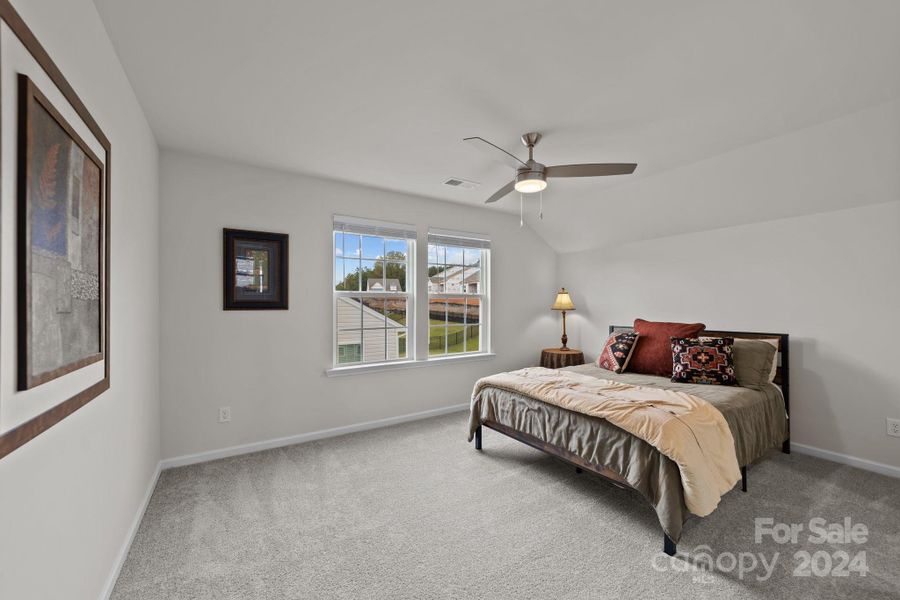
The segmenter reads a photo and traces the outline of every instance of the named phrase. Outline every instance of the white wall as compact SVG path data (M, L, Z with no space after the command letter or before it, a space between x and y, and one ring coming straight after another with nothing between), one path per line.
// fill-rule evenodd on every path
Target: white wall
M516 216L165 150L161 153L161 343L163 456L168 458L467 403L475 380L482 375L538 362L540 348L557 343L559 323L549 309L554 297L556 254L528 228L520 229ZM332 217L334 213L414 224L418 227L420 259L424 254L424 236L428 226L490 234L492 241L492 319L494 359L331 378L324 376L332 357ZM222 311L222 230L223 226L290 233L290 311ZM231 406L232 423L217 423L218 406ZM425 302L419 302L419 323L425 316ZM427 281L419 277L422 291Z
M112 154L111 337L111 389L0 461L0 598L21 599L97 599L103 592L159 462L158 339L158 155L156 143L91 0L14 0L13 4L47 50L111 141ZM8 353L2 361L15 361Z
M885 417L900 418L900 344L900 280L900 201L878 205L633 243L606 249L560 255L559 283L571 289L578 310L569 321L569 338L595 358L607 337L607 324L630 324L635 317L705 323L711 328L784 333L791 334L792 441L843 454L900 467L900 439L886 436Z

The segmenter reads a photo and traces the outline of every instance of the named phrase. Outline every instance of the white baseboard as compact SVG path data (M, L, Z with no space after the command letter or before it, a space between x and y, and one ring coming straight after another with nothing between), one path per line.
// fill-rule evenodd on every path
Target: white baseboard
M893 477L900 478L900 467L890 465L835 452L807 445L791 442L791 450L800 453L855 467L869 471Z
M333 428L224 448L210 451L171 458L161 461L162 470L205 462L223 458L256 452L316 440L418 420L466 410L470 407L465 403L398 416Z
M141 522L148 506L162 469L160 463L158 463L150 480L144 497L134 518L124 543L121 548L108 578L100 600L108 600L112 593L122 568L127 557Z

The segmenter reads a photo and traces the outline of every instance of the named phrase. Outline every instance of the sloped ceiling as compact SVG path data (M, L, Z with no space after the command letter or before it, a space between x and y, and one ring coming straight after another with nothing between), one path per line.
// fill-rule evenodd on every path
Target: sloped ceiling
M519 134L536 129L545 135L535 154L545 164L607 161L640 163L634 176L552 182L544 196L545 220L536 220L534 199L529 197L529 223L558 251L578 250L630 239L618 229L626 226L656 236L883 201L894 180L870 194L841 193L824 203L819 196L836 177L840 161L864 168L866 177L881 177L900 136L895 99L900 97L900 2L827 0L583 2L390 0L379 2L200 0L96 0L96 4L161 146L462 203L477 204L511 178L511 169L491 163L460 140L476 134L519 152ZM673 209L669 186L678 184L684 193L710 187L718 200ZM761 180L794 188L786 206L783 196L753 205L770 188L745 186ZM441 185L450 176L481 182L478 190L466 191ZM875 136L874 147L887 152L866 161L870 139L856 135L857 123ZM518 197L511 194L492 209L518 211ZM812 190L794 185L817 177L824 170L826 182ZM841 146L819 156L818 145Z

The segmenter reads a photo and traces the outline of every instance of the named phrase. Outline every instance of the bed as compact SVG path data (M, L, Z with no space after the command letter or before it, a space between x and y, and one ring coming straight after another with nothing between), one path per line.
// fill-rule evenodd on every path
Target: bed
M482 448L482 428L486 427L511 437L574 465L578 471L591 472L623 488L630 488L640 494L656 512L663 531L663 552L674 556L684 525L689 516L678 465L650 444L603 419L568 410L507 389L485 387L471 405L469 429L477 450ZM617 374L590 364L564 368L587 376L640 386L685 392L705 400L722 414L734 439L735 450L742 478L742 490L747 492L747 467L776 447L789 454L789 371L788 334L777 334L706 330L703 335L741 339L778 339L777 368L774 382L758 390L734 386L705 385L674 383L667 378L626 372ZM611 326L609 332L629 331L631 327Z

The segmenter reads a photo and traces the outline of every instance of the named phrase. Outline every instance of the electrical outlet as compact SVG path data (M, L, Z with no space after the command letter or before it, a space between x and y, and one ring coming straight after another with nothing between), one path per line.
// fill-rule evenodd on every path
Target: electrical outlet
M900 419L887 418L887 435L895 437L900 437Z
M219 407L218 412L218 420L220 423L231 422L231 411L230 407Z

